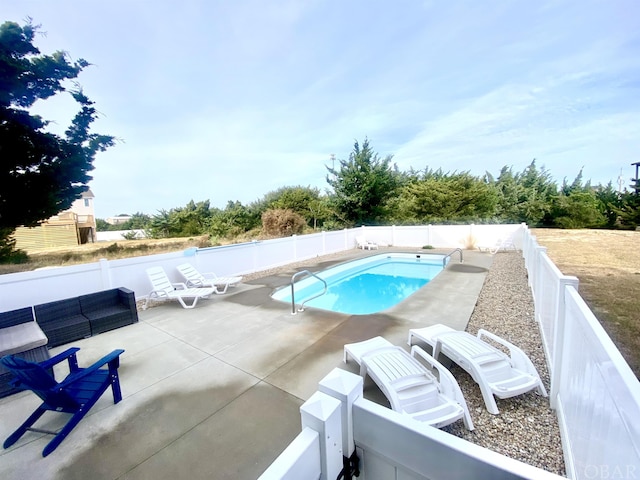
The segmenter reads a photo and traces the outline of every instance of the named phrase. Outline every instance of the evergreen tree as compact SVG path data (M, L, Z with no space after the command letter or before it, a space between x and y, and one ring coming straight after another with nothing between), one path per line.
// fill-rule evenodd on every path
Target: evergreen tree
M71 63L64 52L58 51L51 55L44 55L32 44L38 27L28 23L22 27L15 22L4 22L0 27L0 160L0 252L5 254L14 246L9 238L18 225L32 226L68 208L87 188L95 154L113 145L114 137L89 133L89 127L98 114L92 103L78 86L68 92L79 105L79 110L63 137L48 132L46 128L49 122L36 115L30 115L29 110L37 100L44 100L64 91L63 81L74 79L90 64L81 59Z
M372 224L384 221L386 202L393 197L400 183L400 175L391 166L392 155L390 155L381 160L371 148L366 138L361 147L357 141L347 161L339 160L339 168L327 167L329 174L325 179L333 189L332 202L338 215L340 215L345 223L353 225Z

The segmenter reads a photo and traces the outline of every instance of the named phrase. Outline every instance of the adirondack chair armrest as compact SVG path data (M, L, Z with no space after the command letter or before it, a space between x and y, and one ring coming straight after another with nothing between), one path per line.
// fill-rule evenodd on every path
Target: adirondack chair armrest
M42 368L48 369L61 362L67 359L69 363L69 367L71 371L77 370L78 366L77 365L76 353L81 349L76 347L72 347L54 356L47 360L38 363Z
M502 338L483 329L479 329L477 337L482 340L482 337L485 336L502 345L508 349L512 366L517 369L524 371L528 373L537 375L537 371L528 357L521 349Z
M116 349L99 360L90 366L82 369L73 374L70 375L58 385L58 389L62 390L71 384L103 367L104 365L108 364L111 373L115 373L115 371L119 366L119 356L125 351L122 349Z

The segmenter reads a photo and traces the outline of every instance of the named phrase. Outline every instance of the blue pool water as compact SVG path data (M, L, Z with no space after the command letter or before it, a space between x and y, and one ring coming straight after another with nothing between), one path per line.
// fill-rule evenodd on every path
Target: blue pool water
M443 269L443 255L436 255L391 253L372 256L336 266L315 274L327 281L328 289L325 294L306 302L305 306L349 314L368 314L383 311L399 303L424 286ZM295 283L295 299L297 305L323 291L324 285L313 277L308 277ZM287 286L274 293L272 298L291 304L291 287Z

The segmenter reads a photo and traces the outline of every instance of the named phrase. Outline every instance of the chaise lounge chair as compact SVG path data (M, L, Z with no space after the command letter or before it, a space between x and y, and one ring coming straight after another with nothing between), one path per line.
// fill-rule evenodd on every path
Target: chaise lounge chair
M215 293L220 294L226 293L228 287L236 285L242 281L242 277L238 276L221 277L212 272L201 273L188 263L177 266L178 270L185 280L186 285L189 287L211 287L216 289Z
M522 350L505 340L480 328L476 337L466 332L457 331L440 323L429 327L409 330L408 344L412 345L414 337L427 343L433 348L433 357L437 359L441 352L470 374L474 381L479 385L487 410L494 415L499 413L494 396L503 399L519 395L532 390L546 397L547 393L545 388L534 365ZM509 355L483 340L484 336L506 347L509 351Z
M378 244L377 244L373 242L367 241L364 236L356 236L355 239L357 244L357 248L360 248L364 250L369 249L367 250L378 249Z
M360 374L364 379L368 373L388 399L393 410L404 414L416 420L438 428L448 425L462 418L465 425L471 431L474 427L464 397L457 382L447 369L419 347L412 348L410 356L402 347L395 346L382 337L375 337L366 341L344 345L344 362L351 356L360 366ZM420 356L429 365L430 370L417 360L415 356ZM439 380L432 374L433 369L437 369Z
M71 348L47 360L38 363L30 362L12 355L2 357L0 361L16 378L15 383L32 391L44 401L16 431L5 440L3 447L8 448L17 442L28 430L55 436L44 448L42 454L44 458L55 450L59 445L88 412L108 388L112 388L114 403L120 402L122 398L118 375L119 357L125 350L115 350L87 368L79 368L76 355L80 348ZM46 411L67 413L72 415L62 429L56 432L32 427ZM68 361L70 374L59 384L48 371L55 365L64 361Z
M172 284L166 274L162 267L153 267L146 270L147 275L153 287L153 289L147 297L142 309L146 309L150 299L155 299L164 301L169 300L177 300L185 308L194 308L200 298L206 298L216 292L216 288L189 288L183 283ZM192 303L188 305L184 299L192 299Z
M496 254L500 250L505 251L509 249L515 251L517 250L514 240L515 232L505 237L498 239L493 246L478 246L479 251L487 251L492 254Z

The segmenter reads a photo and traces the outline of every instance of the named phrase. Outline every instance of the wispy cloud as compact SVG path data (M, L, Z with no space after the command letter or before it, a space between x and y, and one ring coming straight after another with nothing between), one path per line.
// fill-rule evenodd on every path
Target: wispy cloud
M438 168L497 174L504 164L521 170L535 158L558 179L575 176L583 165L585 177L604 184L637 159L637 132L640 126L640 56L640 7L634 0L543 2L386 2L379 0L336 2L187 0L179 4L115 1L97 4L66 0L65 9L44 0L9 0L3 4L5 19L20 21L28 14L49 33L36 41L44 52L65 48L74 58L83 57L96 64L81 74L80 81L103 115L95 124L96 131L114 134L125 141L97 157L92 185L99 216L138 211L153 212L205 199L222 208L229 199L248 203L281 186L301 184L323 188L330 153L346 159L355 141L368 137L379 155L393 154L400 168ZM39 110L63 129L74 111L69 102L49 102Z

